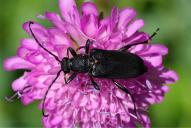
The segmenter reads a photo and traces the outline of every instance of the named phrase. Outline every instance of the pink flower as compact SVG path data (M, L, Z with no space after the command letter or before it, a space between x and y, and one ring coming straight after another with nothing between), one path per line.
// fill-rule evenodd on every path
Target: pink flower
M101 127L105 128L128 127L136 127L136 122L138 122L144 127L150 127L150 120L146 111L152 103L153 104L160 103L163 99L164 95L168 90L167 84L174 83L179 78L174 71L164 68L162 61L162 57L168 53L168 49L164 45L158 44L147 44L139 44L129 49L129 52L136 54L142 58L149 71L135 78L118 80L117 81L126 87L131 93L135 101L135 103L137 114L135 114L135 109L132 97L123 91L116 87L110 79L106 79L94 78L96 82L100 87L100 91L95 90L91 84L88 74L78 74L76 78L68 84L65 84L63 71L48 92L45 101L44 108L49 117L43 117L43 120L44 127L50 128L57 127L70 127L79 126L83 128ZM62 17L55 13L51 12L46 12L44 17L54 24L49 28L45 28L37 23L31 24L31 28L35 36L43 46L55 55L61 60L66 56L67 47L71 47L75 49L80 46L84 46L88 38L94 42L91 48L96 48L108 50L117 50L126 45L145 41L149 39L149 35L144 32L140 32L140 30L144 25L144 21L141 19L135 19L136 15L136 11L131 8L125 8L120 10L115 7L112 10L110 16L102 18L100 16L97 8L92 2L84 2L81 7L82 15L78 10L74 0L59 0L59 6L61 10ZM27 69L22 76L13 82L12 85L13 90L19 95L23 103L27 105L36 100L40 100L43 101L48 88L58 72L61 68L61 66L55 58L37 44L34 38L21 39L21 44L17 51L17 55L4 61L4 68L9 71L23 69ZM31 35L31 32L29 28L29 22L26 22L23 26L24 30ZM79 52L84 53L81 49ZM42 103L40 106L42 110Z

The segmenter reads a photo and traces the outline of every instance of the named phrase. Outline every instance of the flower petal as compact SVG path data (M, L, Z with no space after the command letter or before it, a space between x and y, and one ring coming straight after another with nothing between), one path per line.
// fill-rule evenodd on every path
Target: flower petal
M71 40L67 37L69 36L65 36L67 35L61 31L57 29L49 29L48 32L50 33L51 37L50 42L51 42L53 46L58 45L64 45L69 47L70 45L71 47L71 41L70 43Z
M26 94L25 96L21 97L22 102L24 105L28 105L34 101L35 100L29 97L28 98Z
M48 35L49 37L48 32L44 27L39 24L34 22L35 23L31 24L31 29L34 34L35 37L42 45L49 42L48 39ZM29 28L29 22L31 21L24 23L23 25L23 29L29 34L30 34L33 39L34 37L33 38Z
M43 58L42 54L36 53L32 53L34 54L30 54L29 56L26 56L26 60L27 60L32 63L36 65L40 63L44 60L44 56Z
M91 2L86 2L82 4L81 8L83 15L92 15L93 13L94 16L98 16L99 14L98 10L95 4Z
M51 121L50 123L52 123L50 124L54 126L59 124L60 122L61 124L62 119L63 119L61 115L56 115L58 116L54 116L54 117Z
M4 68L9 71L13 70L22 69L31 69L35 67L36 66L31 63L27 61L26 61L23 59L19 57L16 56L14 57L9 58L4 61Z
M19 49L18 47L17 54L19 57L24 59L27 60L27 56L30 56L30 53L31 55L33 51L25 48L24 47L20 47Z
M144 26L144 21L141 19L134 21L133 23L128 26L126 34L128 38L129 37L133 35L133 34Z
M125 8L121 10L119 16L118 28L121 29L125 29L127 25L136 15L136 11L134 9L130 8Z
M147 49L143 51L145 52L140 53L140 55L145 56L151 56L164 55L168 54L168 48L161 44L151 44L153 45L149 45L148 48L144 48Z
M115 27L118 21L118 9L115 7L114 6L111 12L110 24L110 28L112 32Z
M41 38L44 37L44 39L47 35L47 30L42 26L38 23L34 22L33 23L32 25L31 23L31 28L33 32L37 38ZM29 27L29 23L30 21L26 22L23 24L23 29L28 33L31 35L31 33Z
M66 21L69 23L73 23L75 25L79 26L80 24L80 16L78 11L77 8L76 4L74 0L59 0L59 5L61 12L61 13L65 20Z
M61 19L60 15L59 15L56 13L50 12L46 12L45 15L46 18L50 21L58 28L66 33L67 32L64 25L64 21Z
M161 77L165 79L166 84L171 84L177 81L179 78L176 72L172 70L168 70L168 71L162 73L161 76Z
M67 30L69 34L75 41L74 43L78 43L76 44L81 45L85 44L86 40L87 40L83 34L84 34L81 30L77 29L74 25L67 23L65 27Z
M162 63L162 56L151 56L153 57L148 56L143 58L145 59L143 60L145 60L151 64L152 66L157 67L161 65Z
M105 26L100 27L98 31L96 39L101 41L100 42L104 41L102 40L104 39L108 39L109 38L108 34L109 36L108 28L107 30L108 26L107 25L103 25Z
M84 33L88 36L92 38L95 37L98 30L98 25L97 18L93 15L87 15L89 16L84 16L82 20L82 24L81 27Z
M39 46L38 45L34 40L35 39L22 39L21 42L21 46L30 50L37 50Z
M19 78L14 81L13 81L12 85L12 89L15 91L21 91L26 85L27 81L28 80L24 79L27 74L26 72L22 77Z

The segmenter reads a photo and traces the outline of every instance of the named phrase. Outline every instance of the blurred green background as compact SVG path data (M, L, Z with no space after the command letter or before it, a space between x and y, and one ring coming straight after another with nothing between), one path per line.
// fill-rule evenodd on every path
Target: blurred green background
M138 14L138 18L143 18L145 21L145 26L143 30L151 34L158 26L161 29L158 35L154 38L154 42L160 42L169 47L169 54L164 59L165 66L176 71L179 75L180 80L176 84L170 85L170 92L166 96L163 103L152 106L149 112L152 122L152 127L191 127L191 78L191 18L191 0L95 0L95 3L98 5L99 9L105 11L107 15L112 7L112 6L116 6L120 8L125 7L132 7L136 9ZM5 96L13 94L11 87L11 82L20 76L23 73L19 71L11 72L5 72L2 66L3 60L8 57L15 55L17 47L19 46L19 42L21 38L27 37L27 34L22 29L22 24L26 21L32 19L41 23L44 25L49 25L47 21L43 21L36 18L36 14L42 14L46 11L54 11L59 12L56 0L5 0L0 0L0 127L42 127L41 122L41 112L38 108L38 101L28 106L24 106L19 100L15 100L13 103L7 103L4 99ZM83 0L79 0L77 2L79 6Z

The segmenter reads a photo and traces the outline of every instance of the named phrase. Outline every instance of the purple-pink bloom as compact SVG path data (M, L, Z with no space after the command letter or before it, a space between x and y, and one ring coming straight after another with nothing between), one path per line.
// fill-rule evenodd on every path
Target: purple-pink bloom
M174 71L166 69L163 65L162 60L163 56L168 53L168 49L163 44L152 44L150 43L137 45L130 48L129 52L137 54L141 57L148 68L148 72L136 78L117 80L117 81L125 86L132 94L135 100L138 118L135 114L134 109L133 102L130 96L118 88L108 79L95 78L95 80L100 86L101 90L99 91L95 90L91 84L88 74L78 74L74 80L68 84L64 84L64 75L62 72L61 74L49 91L45 103L45 109L49 116L47 117L42 117L43 124L45 128L70 127L79 126L83 128L97 128L136 127L136 122L138 122L144 127L150 127L150 121L147 110L152 104L160 103L163 99L165 94L168 90L167 84L174 83L179 78ZM136 11L131 8L127 8L119 9L115 7L111 10L111 14L103 18L103 19L99 17L99 12L95 4L88 2L84 2L81 6L81 14L78 10L74 0L59 0L59 5L62 17L58 14L53 12L46 12L44 17L50 21L53 25L52 27L46 28L37 23L33 24L32 28L35 35L42 44L46 48L57 56L61 60L66 56L66 52L68 47L76 48L85 45L87 39L94 41L92 48L97 48L109 50L116 50L126 45L145 41L149 39L149 34L139 31L144 25L144 21L141 19L136 19ZM23 69L29 69L19 78L12 83L12 88L20 97L24 105L27 105L36 100L42 101L50 84L60 69L60 65L55 59L55 58L39 47L33 38L21 39L21 43L16 56L7 59L4 63L4 68L9 71ZM29 22L23 24L23 28L30 36ZM42 110L42 103L41 101L40 107ZM85 51L80 50L80 54Z

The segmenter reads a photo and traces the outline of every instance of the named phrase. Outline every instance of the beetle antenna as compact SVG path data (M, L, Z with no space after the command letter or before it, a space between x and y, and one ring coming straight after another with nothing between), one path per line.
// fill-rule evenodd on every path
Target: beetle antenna
M60 75L60 74L62 70L60 70L57 74L55 78L49 86L47 90L43 99L42 108L42 114L44 117L48 117L48 114L45 114L45 101L49 91L54 83Z
M53 56L58 62L61 62L57 56L44 47L43 46L38 40L32 30L31 25L32 24L34 24L34 22L30 21L29 24L29 29L32 35L32 36L41 48L42 48L47 52Z

